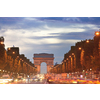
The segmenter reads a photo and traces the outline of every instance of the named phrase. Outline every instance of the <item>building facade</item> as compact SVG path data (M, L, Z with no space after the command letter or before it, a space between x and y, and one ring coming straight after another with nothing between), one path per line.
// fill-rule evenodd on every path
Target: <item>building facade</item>
M71 48L68 53L64 54L64 58L62 62L62 64L57 65L53 67L52 66L51 73L81 73L85 72L85 75L88 71L92 72L91 71L95 73L99 73L100 69L100 31L97 32L96 31L94 37L91 41L91 39L87 40L82 40L84 41L78 42L74 45L76 46L71 46ZM60 69L60 71L57 70Z
M31 61L30 63L30 60L26 58L24 54L20 54L19 51L19 47L8 47L6 51L4 43L4 38L2 37L0 37L0 77L4 74L8 74L12 77L17 77L18 75L25 76L33 74L36 74L37 73L37 69Z

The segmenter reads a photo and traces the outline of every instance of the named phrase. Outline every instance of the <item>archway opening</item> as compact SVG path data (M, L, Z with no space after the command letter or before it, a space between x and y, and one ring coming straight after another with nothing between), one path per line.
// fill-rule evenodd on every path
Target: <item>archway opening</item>
M47 72L47 64L44 62L41 63L40 72L42 74L46 74Z

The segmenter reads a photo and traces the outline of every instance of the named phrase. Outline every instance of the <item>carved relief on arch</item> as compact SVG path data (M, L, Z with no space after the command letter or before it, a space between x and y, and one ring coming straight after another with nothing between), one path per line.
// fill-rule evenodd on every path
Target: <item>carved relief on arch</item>
M43 61L44 62L47 64L47 61L43 60L41 62L40 60L40 65Z
M35 66L36 65L40 65L40 61L36 61L38 60L34 61Z

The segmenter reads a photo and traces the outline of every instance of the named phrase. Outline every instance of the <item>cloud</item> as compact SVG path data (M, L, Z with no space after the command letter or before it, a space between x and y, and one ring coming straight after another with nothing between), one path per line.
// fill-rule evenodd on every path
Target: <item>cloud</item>
M89 39L93 38L94 34L95 31L99 29L100 25L99 22L100 24L99 18L89 17L91 18L75 17L46 17L48 18L40 17L27 17L17 18L13 18L9 17L11 18L0 18L0 35L5 37L5 44L6 48L14 45L19 47L20 49L20 53L24 53L28 58L32 59L33 54L36 53L54 53L55 57L55 61L59 62L63 59L64 53L68 52L69 51L71 46L75 45L75 43L85 39ZM62 58L62 59L60 58L61 56Z

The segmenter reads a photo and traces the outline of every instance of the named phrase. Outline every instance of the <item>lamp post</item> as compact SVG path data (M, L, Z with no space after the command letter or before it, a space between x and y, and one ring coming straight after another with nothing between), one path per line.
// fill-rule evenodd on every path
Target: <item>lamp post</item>
M80 75L80 71L84 70L83 69L82 67L80 70L79 68L79 77ZM81 53L82 48L81 47L77 48L79 49L81 55ZM81 61L79 65L80 67L81 65ZM79 59L80 59L80 58L79 57Z
M83 70L83 79L85 76L85 70Z
M90 68L91 76L91 80L92 78L92 68Z

